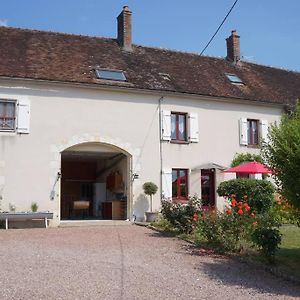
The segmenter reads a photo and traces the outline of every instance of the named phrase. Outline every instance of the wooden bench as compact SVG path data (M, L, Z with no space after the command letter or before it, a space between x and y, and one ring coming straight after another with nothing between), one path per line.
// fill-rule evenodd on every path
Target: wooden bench
M53 213L47 212L17 212L15 213L0 213L0 220L5 220L5 227L6 231L9 227L9 225L8 221L11 220L17 220L21 221L30 220L40 220L44 219L45 223L45 228L49 227L48 226L48 219L53 219Z

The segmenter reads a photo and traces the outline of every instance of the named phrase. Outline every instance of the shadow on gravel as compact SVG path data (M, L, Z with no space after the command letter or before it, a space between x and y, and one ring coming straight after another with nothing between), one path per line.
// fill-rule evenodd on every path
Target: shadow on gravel
M222 259L216 259L211 262L202 262L198 269L201 272L207 275L210 279L218 281L227 286L237 286L244 288L253 289L262 293L266 293L276 295L281 295L294 297L299 299L300 295L300 287L299 287L292 283L276 277L260 269L248 265L244 263L238 262L229 258L224 258Z
M211 250L205 247L198 247L193 244L183 243L181 250L187 255L202 257L198 268L199 272L203 273L212 280L219 282L227 286L233 286L241 288L240 292L237 288L237 296L242 296L243 292L242 289L252 289L263 294L267 293L274 295L280 295L298 298L300 297L300 287L293 283L276 277L273 275L261 269L230 258L224 255L218 254ZM150 236L164 238L172 238L175 236L164 232L154 231L146 235ZM206 257L210 259L207 260L203 259Z

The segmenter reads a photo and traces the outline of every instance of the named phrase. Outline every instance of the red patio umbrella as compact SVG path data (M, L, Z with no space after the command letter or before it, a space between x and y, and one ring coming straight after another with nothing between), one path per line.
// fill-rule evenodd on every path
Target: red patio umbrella
M243 163L235 167L230 168L225 170L224 172L231 173L239 173L258 174L264 174L271 173L273 172L264 165L260 163L255 161L250 161L252 162Z

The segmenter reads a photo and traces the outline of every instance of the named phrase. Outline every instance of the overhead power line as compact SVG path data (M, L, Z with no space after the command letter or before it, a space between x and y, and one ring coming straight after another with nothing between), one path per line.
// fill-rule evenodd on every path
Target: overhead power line
M226 15L221 23L218 27L217 29L209 41L201 52L200 55L201 56L208 47L213 40L215 36L216 36L218 32L221 28L222 26L225 22L228 17L235 6L239 0L235 0L235 1Z

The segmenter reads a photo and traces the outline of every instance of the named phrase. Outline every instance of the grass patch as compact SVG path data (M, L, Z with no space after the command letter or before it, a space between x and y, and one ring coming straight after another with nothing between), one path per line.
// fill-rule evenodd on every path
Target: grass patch
M270 263L268 262L253 249L248 249L247 253L249 257L261 265L265 265L269 266L273 269L280 273L290 277L295 278L298 282L300 279L300 228L296 226L292 225L283 225L280 229L282 236L282 241L279 249L276 254L274 263L270 265Z
M292 225L282 226L280 230L282 234L282 242L279 250L276 257L277 259L277 265L279 269L283 272L295 277L300 280L300 228Z

